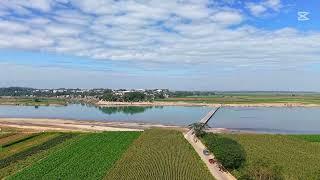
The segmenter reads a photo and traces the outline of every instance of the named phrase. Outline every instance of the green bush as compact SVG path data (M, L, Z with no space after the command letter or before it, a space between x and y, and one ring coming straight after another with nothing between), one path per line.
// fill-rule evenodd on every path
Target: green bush
M37 98L33 100L35 101L33 102L41 102L41 100Z
M204 141L209 150L214 153L215 157L226 169L231 170L237 169L241 167L242 167L245 162L246 158L246 156L245 152L243 148L239 143L232 139L225 137L223 137L220 135L209 133L211 134L206 134L203 138Z

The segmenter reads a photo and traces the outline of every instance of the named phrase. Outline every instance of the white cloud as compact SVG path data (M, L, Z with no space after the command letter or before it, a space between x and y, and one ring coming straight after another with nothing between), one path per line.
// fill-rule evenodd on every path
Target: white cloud
M225 25L235 25L241 23L243 21L243 17L240 13L236 12L235 12L222 11L215 14L211 17L212 20L218 23Z
M264 6L260 4L257 4L249 3L247 6L252 14L255 16L258 16L262 14L267 11L267 8Z
M256 16L260 16L265 14L268 10L271 10L277 12L282 8L282 5L281 0L263 0L263 1L256 3L251 2L247 3L247 7L250 11L252 15Z
M29 30L28 26L24 24L16 22L9 21L3 20L4 21L0 21L0 32L5 33L10 33L25 32Z
M2 8L6 8L14 11L20 14L28 14L31 12L26 9L29 8L34 9L42 11L47 12L51 10L51 6L53 2L52 0L1 0L0 2L0 6L2 6Z
M230 68L269 68L282 67L288 64L294 67L310 62L318 62L320 43L320 34L316 32L310 33L301 33L294 29L286 28L275 31L266 31L247 25L245 15L237 9L216 7L208 8L206 0L190 1L183 1L164 0L160 2L155 0L145 1L112 1L96 0L70 1L73 7L68 9L66 4L64 8L58 8L58 4L48 0L39 5L27 5L37 9L43 13L31 13L28 18L11 18L12 14L4 20L0 19L0 48L11 48L37 50L61 53L87 57L102 60L129 61L144 63L151 63L168 64L173 63L212 66L218 64ZM276 11L281 7L280 1L270 0L257 4ZM19 11L18 8L28 7L16 1L1 1L6 7ZM266 10L256 10L257 15L265 12ZM229 25L238 25L230 30Z

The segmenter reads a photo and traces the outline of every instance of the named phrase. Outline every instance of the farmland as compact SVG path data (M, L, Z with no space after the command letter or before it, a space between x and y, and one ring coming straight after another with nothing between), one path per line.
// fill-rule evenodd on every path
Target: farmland
M9 142L2 147L2 150L0 155L0 159L3 160L3 159L11 156L17 153L22 152L28 149L43 143L57 136L59 134L53 133L44 133L40 134L37 134L32 136L31 138L27 137L21 140L10 142Z
M320 104L320 95L318 94L309 94L305 95L303 94L293 95L279 94L281 95L273 94L217 94L219 95L209 96L194 96L178 97L174 97L165 99L161 99L157 101L174 102L184 102L197 103L220 104L253 104L274 103L290 103L295 104L293 103L310 104Z
M20 168L24 167L31 164L31 162L36 162L30 160L37 160L37 157L39 157L39 155L43 154L51 148L62 143L68 139L69 139L75 136L75 134L59 133L57 133L55 137L43 143L38 145L17 153L6 158L0 160L0 173L1 177L4 177L9 175Z
M1 136L0 141L2 141L3 151L1 152L0 167L0 178L13 179L105 179L152 179L156 178L173 179L214 179L211 175L204 164L184 138L181 132L173 130L155 129L151 129L144 132L114 132L92 133L68 133L56 132L36 133L10 132Z
M0 98L0 105L17 105L34 106L40 106L57 105L67 105L67 101L65 99L49 98L37 98L19 97L2 98L4 97Z
M7 133L1 133L0 140L2 149L0 155L0 179L85 179L142 179L213 179L207 168L191 146L183 137L180 131L165 129L150 129L143 132L107 132L93 133L75 132L71 133L63 132L24 132L5 129ZM208 147L233 175L240 179L248 179L262 175L269 177L294 180L303 179L315 179L320 177L320 142L320 135L274 135L252 134L208 134L202 139Z
M139 180L154 179L199 179L203 180L208 179L213 179L207 168L198 156L193 149L183 137L182 133L177 131L171 130L152 129L144 132L134 143L123 156L110 171L105 178L110 180L119 179L135 179Z
M273 174L288 180L305 179L316 179L320 177L320 150L319 135L265 135L243 134L224 134L223 137L232 139L238 142L244 149L246 153L246 161L243 167L233 171L232 173L238 177L247 177L249 173L251 176L264 173L270 177Z
M311 142L320 142L320 135L291 135L291 137L300 139Z
M129 146L140 134L140 132L107 132L103 133L97 133L83 134L74 141L61 148L61 149L50 154L46 157L27 168L10 177L9 179L85 179L101 179L112 166L121 156Z

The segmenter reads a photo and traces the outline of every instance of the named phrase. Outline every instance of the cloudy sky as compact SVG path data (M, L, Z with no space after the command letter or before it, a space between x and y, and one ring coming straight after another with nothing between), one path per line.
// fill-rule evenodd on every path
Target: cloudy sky
M238 0L73 0L0 0L0 86L23 86L45 88L67 87L94 88L98 87L121 88L159 88L203 90L293 90L320 91L320 2L315 0ZM298 20L298 12L308 12L307 21Z

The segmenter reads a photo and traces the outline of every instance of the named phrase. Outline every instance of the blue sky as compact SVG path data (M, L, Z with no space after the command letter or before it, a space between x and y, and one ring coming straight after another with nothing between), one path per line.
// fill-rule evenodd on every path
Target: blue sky
M122 1L103 0L0 0L0 86L24 86L44 88L70 87L89 88L105 87L112 88L158 88L202 90L277 90L320 91L320 84L317 77L320 77L320 2L316 0L254 0L250 1L230 0L164 0L160 1L150 0ZM309 21L298 21L298 11L308 12Z

